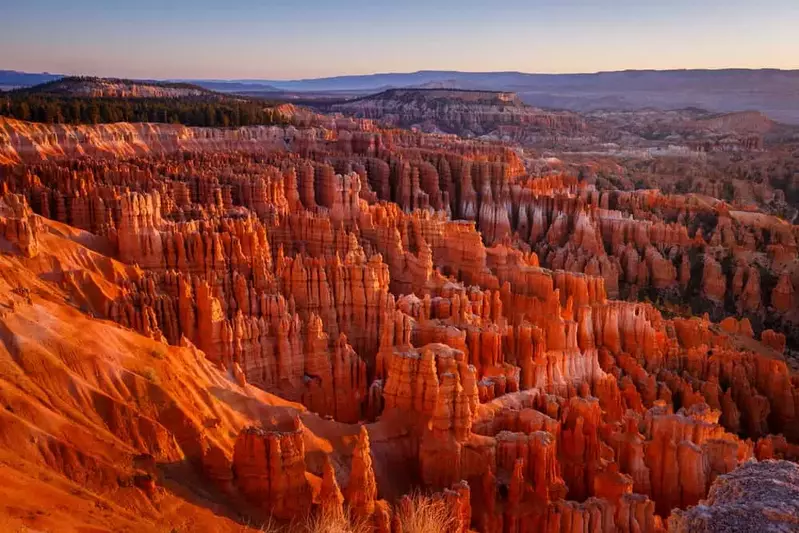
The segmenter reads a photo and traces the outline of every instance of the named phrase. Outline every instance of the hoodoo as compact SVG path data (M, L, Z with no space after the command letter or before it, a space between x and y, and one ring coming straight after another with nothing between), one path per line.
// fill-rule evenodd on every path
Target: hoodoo
M795 167L788 158L774 179L771 155L793 149L781 126L757 114L715 115L702 111L546 111L524 104L525 91L423 87L392 88L370 96L339 94L311 104L321 112L178 84L77 78L10 95L0 114L22 113L18 100L45 107L42 123L0 116L0 512L0 531L348 532L407 533L640 533L796 530L799 446L799 315ZM119 122L102 118L163 112L163 122ZM68 119L87 102L97 107L96 125Z

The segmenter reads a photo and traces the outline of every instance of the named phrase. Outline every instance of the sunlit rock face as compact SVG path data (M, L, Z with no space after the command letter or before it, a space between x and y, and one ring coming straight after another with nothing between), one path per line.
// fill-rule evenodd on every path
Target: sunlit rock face
M627 191L597 186L566 167L533 173L523 154L505 144L383 128L371 122L317 117L313 125L225 130L163 125L47 126L0 119L0 188L0 319L4 341L7 417L0 438L21 460L8 472L29 477L23 462L73 483L87 483L104 501L151 510L132 520L166 524L169 510L182 501L188 517L233 532L225 512L258 520L330 515L396 533L415 500L405 494L424 489L446 510L452 532L700 531L754 509L766 509L762 531L786 522L782 500L765 489L746 501L735 496L758 476L792 490L795 466L762 460L799 458L799 383L787 356L796 341L795 261L797 229L772 215L731 210L727 203L651 190ZM476 116L452 120L486 120L483 107L519 107L512 95L477 93L466 104ZM185 503L185 487L202 487L203 501ZM36 476L37 491L51 486Z

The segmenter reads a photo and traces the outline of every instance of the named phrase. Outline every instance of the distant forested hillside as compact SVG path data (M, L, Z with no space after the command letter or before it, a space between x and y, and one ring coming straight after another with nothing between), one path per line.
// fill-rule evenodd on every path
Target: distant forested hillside
M164 98L94 98L67 96L30 94L26 92L11 92L0 95L0 115L22 120L54 124L91 124L121 122L144 122L177 123L189 126L239 127L240 126L282 124L287 120L267 102L240 98L223 100Z

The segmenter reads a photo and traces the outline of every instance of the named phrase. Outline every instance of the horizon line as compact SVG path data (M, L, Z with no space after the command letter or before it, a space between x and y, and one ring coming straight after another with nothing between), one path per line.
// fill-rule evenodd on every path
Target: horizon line
M769 71L789 73L799 73L799 67L793 68L765 67L697 67L695 68L631 68L616 70L606 70L575 72L530 72L515 70L477 71L441 69L424 69L408 71L375 72L352 74L341 74L313 77L285 78L236 78L172 77L161 78L157 77L142 77L132 78L123 76L67 73L57 73L46 71L35 72L15 69L0 69L0 72L10 72L28 75L43 75L67 77L89 77L111 79L124 79L144 81L176 81L241 82L304 82L318 80L357 77L386 76L397 76L429 73L454 74L508 74L542 76L586 76L638 72L661 73L674 72L707 72L740 71L758 72Z

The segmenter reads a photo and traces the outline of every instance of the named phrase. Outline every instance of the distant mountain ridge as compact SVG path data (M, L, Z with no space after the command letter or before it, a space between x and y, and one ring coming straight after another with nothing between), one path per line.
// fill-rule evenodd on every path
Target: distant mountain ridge
M725 113L755 110L763 112L771 119L786 123L799 124L799 70L749 69L725 69L721 70L672 70L668 71L636 70L587 74L532 74L516 72L495 72L491 73L444 71L422 71L404 74L381 74L284 81L267 80L262 83L287 91L336 91L355 90L373 92L384 90L387 86L397 88L412 88L419 87L505 91L516 92L525 103L539 107L583 112L601 110L635 110L649 107L657 109L677 109L696 107L714 112Z
M280 92L280 89L260 82L244 82L221 80L186 80L186 83L191 83L209 90L224 92L229 92L244 93L249 91L268 92Z
M4 88L26 87L48 82L64 77L60 74L40 73L30 73L11 70L0 70L0 89Z
M621 79L634 83L638 88L663 80L695 82L714 80L746 82L767 80L771 82L780 81L799 83L799 70L757 69L686 69L682 70L632 70L586 73L553 74L543 73L526 73L515 71L493 72L433 71L420 71L409 73L382 73L363 75L350 75L292 80L235 80L250 83L264 83L283 90L375 90L390 87L412 87L437 83L457 84L463 89L513 90L513 86L526 87L534 84L540 87L561 86L565 83L590 84L597 86L612 84Z
M393 88L445 88L516 92L523 102L537 107L585 112L600 110L675 109L695 107L721 113L757 110L774 120L799 125L799 70L757 69L732 69L710 70L690 70L633 70L579 74L538 74L515 72L420 71L409 73L382 73L366 75L351 75L312 79L286 80L253 79L221 80L183 80L205 88L223 92L245 92L251 95L262 93L272 96L277 90L295 96L304 93L346 93L350 96L360 96ZM12 71L0 71L0 86L31 79L23 76L58 76L50 74L29 74Z
M588 74L531 74L515 72L478 73L447 71L423 71L406 74L378 74L367 76L344 76L306 80L282 81L266 81L270 86L289 91L339 91L350 90L375 91L382 90L388 85L399 88L421 87L502 91L515 91L525 103L539 107L585 112L599 110L635 110L644 108L673 109L696 107L714 112L725 113L755 110L765 113L769 118L782 122L799 124L799 70L761 70L727 69L721 70L623 71Z

